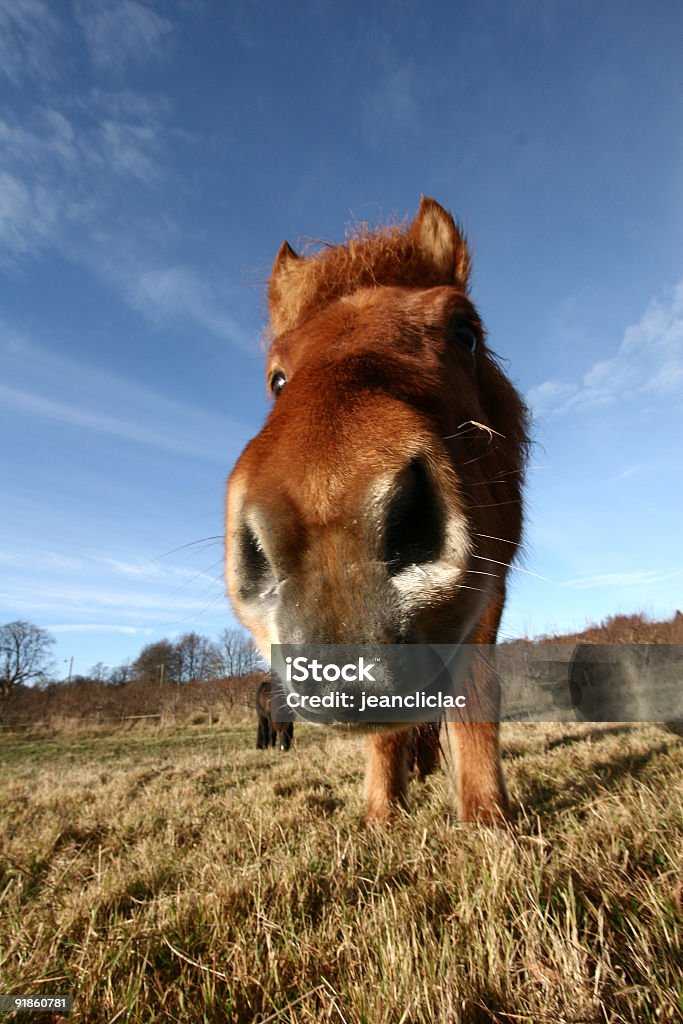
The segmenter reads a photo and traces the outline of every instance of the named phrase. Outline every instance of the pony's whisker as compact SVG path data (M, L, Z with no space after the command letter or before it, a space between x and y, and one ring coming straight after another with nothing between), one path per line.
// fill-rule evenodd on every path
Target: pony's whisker
M476 532L472 535L476 536L481 537L488 539L492 539L504 543L510 544L518 548L524 547L519 542L508 539L486 534Z
M504 505L518 504L523 500L520 498L516 498L505 501L488 503L475 505L470 505L467 507L471 510L476 509L488 508L492 507L497 508Z
M493 447L495 448L490 448L485 452L480 455L473 458L457 464L460 468L477 462L484 458L491 456L496 453L498 447Z
M513 564L507 563L485 556L474 554L473 557L492 562L509 569L527 574L549 583L556 585L556 582L524 568Z
M202 545L209 547L224 543L224 539L223 535L215 535L181 545L162 554L153 559L152 562L158 561L184 550Z

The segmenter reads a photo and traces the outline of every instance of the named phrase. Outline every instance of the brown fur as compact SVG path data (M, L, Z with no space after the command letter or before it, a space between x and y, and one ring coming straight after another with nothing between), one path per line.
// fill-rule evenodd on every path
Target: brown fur
M426 777L434 771L438 765L441 748L438 723L427 723L413 729L409 740L408 757L408 765L409 771L415 771L417 777L420 782L424 781Z
M367 288L392 286L424 288L442 285L456 285L466 292L470 273L470 258L465 238L454 223L443 228L439 205L426 197L422 202L420 218L406 231L399 225L387 226L373 232L362 226L341 246L324 248L312 259L301 259L285 241L278 252L269 284L269 302L272 332L276 335L291 330L337 299Z
M226 576L235 608L266 656L271 642L461 642L493 644L505 601L507 566L515 555L522 531L522 479L527 447L527 414L523 402L486 345L482 323L467 293L470 264L466 242L449 214L432 200L424 199L412 225L361 231L344 244L302 259L285 242L277 256L268 292L273 336L268 355L268 377L284 372L287 381L260 434L246 447L231 477L228 496ZM458 769L458 802L462 817L495 820L508 813L498 751L498 725L449 723L449 745ZM381 733L368 736L368 818L382 821L406 801L409 742L408 733ZM424 545L433 533L436 553L422 553L422 535L413 538L409 518L399 523L396 558L406 556L410 543L418 545L423 584L414 583L411 563L394 569L388 549L392 504L398 495L417 516L424 504ZM475 665L476 687L495 711L498 698L495 686ZM458 340L464 327L474 332L479 343L474 359Z

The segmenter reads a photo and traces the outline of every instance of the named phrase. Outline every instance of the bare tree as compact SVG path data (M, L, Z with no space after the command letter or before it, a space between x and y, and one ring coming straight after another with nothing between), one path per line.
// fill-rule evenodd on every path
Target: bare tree
M266 667L262 658L250 637L241 628L226 628L220 634L218 640L218 648L222 674L228 677L235 677L248 675L261 671Z
M195 632L189 632L180 637L175 646L179 660L180 668L180 680L186 682L209 679L217 673L220 656L216 645L204 636Z
M176 683L180 680L180 661L177 650L176 645L166 639L161 640L144 646L140 653L131 666L131 673L133 678L139 681Z
M108 682L110 673L108 666L104 663L100 661L95 664L90 670L88 674L88 677L102 684Z
M33 682L44 682L48 676L50 648L56 643L54 637L46 630L25 621L19 620L0 626L0 694L4 703L8 700L13 688L19 685L27 685Z
M113 686L124 686L131 680L132 672L132 667L131 663L128 659L120 665L110 669L109 673L108 682Z

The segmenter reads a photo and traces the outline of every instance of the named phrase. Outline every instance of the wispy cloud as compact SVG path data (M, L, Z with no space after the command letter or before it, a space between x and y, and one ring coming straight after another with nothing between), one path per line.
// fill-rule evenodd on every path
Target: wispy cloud
M191 615L206 606L206 599L179 594L175 597L166 593L137 589L115 591L94 586L63 583L47 583L28 580L27 585L11 591L0 588L0 602L7 607L12 607L21 612L27 609L38 609L44 614L63 613L67 610L79 615L93 614L98 617L115 614L126 620L156 621L164 614Z
M148 5L134 0L78 0L75 6L76 16L84 34L91 61L100 69L122 72L130 63L143 63L164 58L168 54L173 28L172 23Z
M195 272L184 266L175 266L162 269L147 270L141 273L127 291L127 298L133 306L152 319L159 321L188 320L197 323L214 336L228 340L246 350L253 350L253 341L247 337L230 314L224 303L220 302L212 286L199 278Z
M579 382L548 380L530 390L527 396L537 416L551 418L578 411L585 412L602 409L633 398L650 396L665 397L680 393L683 388L683 280L667 299L652 301L639 321L626 329L617 353L611 358L597 362L585 373Z
M643 463L637 463L629 466L618 474L617 473L616 479L621 480L627 479L636 476L640 475L648 469Z
M372 65L376 70L374 79L364 98L362 108L362 124L367 142L376 149L383 141L413 134L419 123L419 77L414 63L403 54L398 54L388 36L378 40L373 40L372 51Z
M0 398L6 408L53 420L59 424L76 427L85 431L101 433L126 440L163 449L176 454L221 461L225 461L225 456L218 451L198 443L193 443L178 436L172 437L142 426L136 426L124 420L94 412L88 412L44 396L10 388L0 385Z
M393 134L397 129L402 130L416 122L418 107L416 96L417 79L415 69L410 63L403 60L394 65L386 67L365 101L363 113L366 132L369 138L376 138L378 133L382 135Z
M47 419L65 426L102 434L193 458L212 461L227 466L235 453L226 446L225 438L239 438L245 431L230 418L210 414L201 409L170 400L115 376L72 360L54 356L10 330L5 331L0 322L0 370L6 383L0 385L0 398L5 407L25 415ZM65 398L53 398L57 391Z
M23 257L42 248L54 239L61 212L61 200L59 196L40 184L28 185L13 175L0 170L0 248L14 257Z
M26 569L30 563L34 569L56 568L67 569L81 569L83 565L83 559L60 554L50 551L44 551L38 556L34 553L28 561L26 554L15 550L5 551L0 551L0 565L4 565L19 569Z
M149 183L160 175L161 171L155 156L158 140L158 134L155 126L148 124L144 125L106 120L101 124L101 131L104 151L109 158L112 169L121 175L128 175Z
M64 103L61 110L57 96L51 106L37 106L30 115L19 118L8 112L0 121L0 156L5 169L40 182L46 187L50 184L61 185L64 173L68 172L70 189L96 191L103 181L93 182L89 175L96 169L107 179L113 177L133 177L145 180L160 173L159 156L161 145L162 125L166 110L164 103L127 90L120 94L92 90L87 108L72 110Z
M187 145L187 136L172 127L172 106L166 98L120 86L124 69L169 56L175 24L163 6L138 0L75 0L71 18L56 19L45 0L0 0L0 67L16 86L27 74L45 77L56 73L60 56L72 52L77 34L83 33L92 65L93 86L75 95L56 79L47 102L41 89L26 106L0 105L0 265L24 271L29 261L53 250L104 280L127 304L154 324L189 324L249 351L253 346L231 314L225 291L211 275L168 258L173 246L183 238L180 228L174 221L173 202L164 198L173 185L172 141ZM117 424L89 419L84 425L121 434ZM35 395L22 394L12 400L38 412ZM65 410L43 403L42 413L65 420Z
M253 344L232 315L225 292L210 277L182 264L156 265L151 254L180 233L167 213L148 223L142 213L122 229L112 215L113 206L125 188L126 209L136 209L134 195L141 203L152 185L164 180L165 120L168 114L163 101L134 92L93 90L88 113L42 106L21 121L15 116L0 117L0 261L20 266L50 247L81 262L113 288L136 311L155 324L191 324L246 351L253 351Z
M161 579L168 581L193 582L202 580L212 586L218 585L216 576L210 576L207 572L170 564L161 564L159 560L151 562L147 559L134 562L128 562L118 559L102 556L96 556L95 560L121 576L143 579L149 582Z
M564 408L566 402L577 394L577 386L566 382L550 379L532 388L527 394L527 398L537 416L553 414L557 415L559 410Z
M30 126L23 121L0 119L0 150L4 161L25 168L33 166L36 171L42 166L47 158L59 161L64 169L72 169L82 155L77 134L73 124L64 114L50 107L41 107L37 112Z
M131 559L119 558L87 550L77 557L39 548L18 550L0 550L0 563L27 577L40 573L44 576L55 576L77 578L81 581L84 576L94 576L100 579L106 578L114 587L128 586L131 579L140 580L150 584L177 587L190 583L207 584L213 587L223 585L218 576L193 567L171 563L162 557L152 560L148 558ZM222 556L217 561L218 565L222 565ZM220 541L217 546L222 548Z
M58 67L56 57L58 45L62 32L59 20L50 9L50 4L41 0L0 0L0 71L15 85L25 78L30 77L46 81L56 76Z
M126 626L120 625L86 623L88 624L50 624L45 627L51 632L57 634L68 634L72 633L81 634L112 634L135 635L152 635L153 629L149 627Z
M154 627L160 619L191 620L214 604L223 612L226 606L220 564L213 575L205 568L198 571L189 566L162 564L141 559L133 561L85 551L78 560L78 565L61 564L51 551L33 549L12 552L12 559L0 558L5 567L0 585L0 603L12 618L29 612L61 624L59 631L104 631L126 633L140 632Z
M4 251L5 259L22 260L50 245L71 256L96 240L96 226L108 220L108 206L117 190L132 179L143 187L158 180L161 174L162 132L159 116L141 105L141 112L118 118L96 103L86 119L52 107L40 107L21 119L12 113L0 118L0 252ZM110 107L110 96L101 99Z
M683 575L683 569L675 570L639 570L620 572L583 574L563 582L561 586L579 590L610 587L639 587L655 585L667 582Z

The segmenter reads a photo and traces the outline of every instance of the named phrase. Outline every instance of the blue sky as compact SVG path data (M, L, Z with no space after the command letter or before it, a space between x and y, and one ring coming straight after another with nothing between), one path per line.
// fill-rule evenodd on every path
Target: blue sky
M517 571L505 621L505 635L577 626L623 610L666 615L682 605L683 559L680 538L683 363L683 8L677 3L497 2L285 3L209 0L0 0L0 416L3 493L0 509L0 622L25 617L57 636L56 667L85 671L97 661L117 665L152 640L196 629L211 636L233 621L220 578L224 480L245 442L257 432L267 409L262 377L263 285L281 240L341 239L348 224L415 213L422 192L454 210L471 237L475 260L473 293L496 349L536 413L524 568L545 579Z

